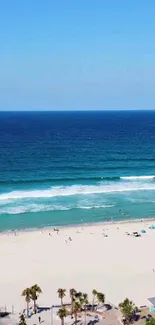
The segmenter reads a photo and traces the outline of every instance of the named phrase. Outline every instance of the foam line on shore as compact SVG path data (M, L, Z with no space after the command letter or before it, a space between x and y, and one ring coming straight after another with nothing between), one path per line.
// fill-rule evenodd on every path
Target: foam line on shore
M46 231L50 231L56 228L60 230L68 229L85 228L90 227L103 226L103 227L111 225L128 225L133 223L134 224L140 224L150 222L148 223L155 221L155 217L151 217L153 218L132 219L120 220L111 220L103 222L104 221L100 222L81 223L66 225L56 225L56 224L51 226L39 227L38 228L34 227L30 228L12 229L1 231L0 230L0 235L6 234L10 234L14 235L16 233L20 234L24 233Z

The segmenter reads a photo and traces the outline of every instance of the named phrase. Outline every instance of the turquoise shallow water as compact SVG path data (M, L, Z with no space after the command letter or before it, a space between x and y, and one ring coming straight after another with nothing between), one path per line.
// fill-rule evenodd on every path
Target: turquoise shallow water
M0 230L19 229L38 227L67 225L114 220L121 220L154 217L155 213L155 112L144 112L62 112L0 113Z

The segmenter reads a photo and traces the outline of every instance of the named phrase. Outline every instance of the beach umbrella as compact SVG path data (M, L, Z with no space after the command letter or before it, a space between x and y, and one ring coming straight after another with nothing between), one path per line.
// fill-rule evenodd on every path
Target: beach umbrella
M146 230L142 229L144 230L141 230L141 233L146 233Z
M151 225L150 229L155 229L155 225Z

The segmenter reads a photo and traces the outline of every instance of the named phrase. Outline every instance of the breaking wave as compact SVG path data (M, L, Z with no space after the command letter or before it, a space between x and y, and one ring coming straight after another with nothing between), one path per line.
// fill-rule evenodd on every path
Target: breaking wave
M154 174L153 176L148 176L150 175L146 176L130 176L120 177L120 179L125 180L132 180L130 181L137 180L150 180L155 179L155 178Z
M110 208L114 206L115 205L101 205L83 206L78 206L78 205L74 207L68 206L54 205L33 204L25 206L9 207L1 208L0 210L0 214L21 214L31 212L38 212L57 211L63 211L79 209L93 209L106 208Z
M135 191L150 190L155 190L155 183L153 182L135 182L127 181L125 182L120 182L116 183L112 182L108 184L102 184L90 185L81 185L61 186L57 186L51 187L47 189L30 190L24 191L25 190L13 191L9 192L0 194L0 201L11 200L35 199L42 198L49 198L60 197L80 195L80 196L85 195L108 193L121 192Z

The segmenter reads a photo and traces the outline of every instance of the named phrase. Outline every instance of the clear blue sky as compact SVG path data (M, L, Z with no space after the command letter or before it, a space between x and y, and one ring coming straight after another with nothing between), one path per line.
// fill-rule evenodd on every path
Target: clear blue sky
M0 7L0 110L26 110L43 109L47 110L72 109L155 109L155 0L1 0Z

